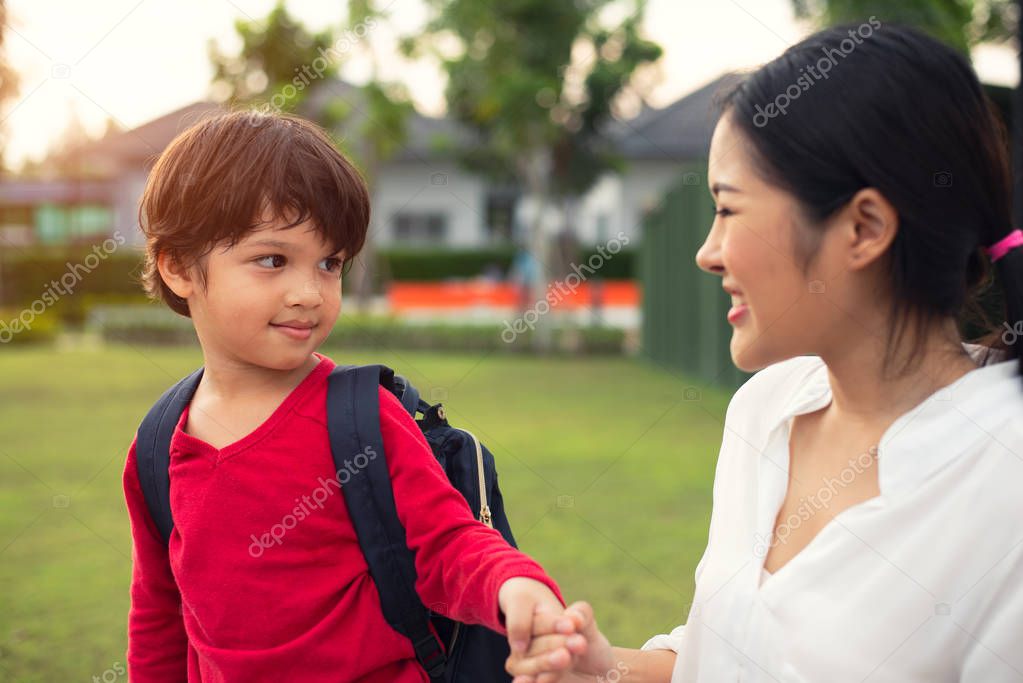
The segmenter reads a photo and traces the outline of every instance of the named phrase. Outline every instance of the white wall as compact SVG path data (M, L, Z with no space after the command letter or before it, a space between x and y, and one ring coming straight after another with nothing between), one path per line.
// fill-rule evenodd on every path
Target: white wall
M647 211L657 208L667 189L679 180L682 172L682 166L676 162L640 161L630 163L622 177L622 212L620 229L638 242L641 232L643 216ZM706 182L702 177L699 182Z
M656 207L669 187L678 182L682 172L682 166L675 162L647 161L634 161L629 163L621 175L609 173L600 178L581 200L576 223L579 240L585 244L594 244L615 237L620 230L636 245L639 241L644 213ZM605 220L602 238L600 221ZM699 183L705 183L705 178L699 178Z
M484 246L487 242L486 224L486 183L480 178L469 174L455 163L425 163L411 164L386 164L379 170L377 186L374 190L370 230L380 246L394 244L392 217L399 212L428 212L445 213L448 217L447 237L444 246L466 247Z
M454 162L453 163L389 164L382 167L374 194L371 229L379 245L394 244L392 217L399 212L440 212L448 215L448 232L444 246L467 247L485 246L489 239L486 224L487 181L483 178L470 174ZM601 177L578 204L575 221L578 238L582 244L593 245L623 232L635 243L639 242L644 211L655 208L667 189L680 179L683 168L678 162L637 161L629 163L622 175L608 173ZM516 208L516 221L528 226L537 207L527 195ZM548 207L546 230L551 236L561 228L560 205ZM707 179L700 177L696 181L703 186Z
M128 244L139 246L145 244L145 239L141 232L138 222L138 210L148 174L142 171L125 174L118 179L113 207L113 230L118 231L125 236Z

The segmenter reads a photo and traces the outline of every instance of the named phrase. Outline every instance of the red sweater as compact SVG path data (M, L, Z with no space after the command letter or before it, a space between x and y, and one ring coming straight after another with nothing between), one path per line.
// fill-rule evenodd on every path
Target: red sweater
M131 683L291 681L421 683L429 679L415 660L411 643L387 625L338 485L326 428L326 379L335 363L320 355L321 361L258 429L220 450L184 432L187 408L172 438L170 463L171 501L175 525L167 548L148 514L137 475L135 442L130 447L123 479L134 544L127 659ZM399 517L406 529L409 547L416 552L417 590L425 604L457 620L484 624L503 633L497 599L499 586L510 577L525 576L544 582L561 598L557 587L536 562L509 546L497 532L476 521L465 500L450 484L416 425L389 391L380 390L381 429Z

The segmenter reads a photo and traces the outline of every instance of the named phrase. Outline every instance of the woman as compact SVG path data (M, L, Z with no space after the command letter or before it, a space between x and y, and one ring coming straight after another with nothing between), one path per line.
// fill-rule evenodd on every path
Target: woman
M609 647L584 604L574 610L576 634L560 649L570 624L539 634L527 656L513 659L509 669L523 681L555 681L571 667L567 680L690 681L1023 681L1023 380L1019 377L1023 306L1023 234L1010 228L1010 185L1002 129L965 57L913 29L872 21L824 31L797 44L741 82L726 98L710 147L708 181L718 212L696 260L700 268L719 277L733 300L731 354L738 368L759 372L736 393L729 405L715 478L708 546L697 568L695 596L685 625L651 640L639 652ZM956 321L990 276L993 261L1006 303L1006 326L976 345L962 343Z

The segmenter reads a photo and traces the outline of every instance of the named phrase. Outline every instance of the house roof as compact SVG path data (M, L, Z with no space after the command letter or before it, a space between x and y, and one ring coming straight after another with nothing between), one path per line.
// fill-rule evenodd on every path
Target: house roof
M741 79L739 74L729 73L721 76L686 96L663 108L645 108L638 116L626 121L616 121L608 127L607 132L615 147L622 156L630 160L661 160L674 162L693 159L706 158L718 114L714 100L721 92Z
M427 161L451 157L454 151L471 146L474 136L469 128L452 119L432 117L413 111L406 121L406 141L395 150L388 162L408 162ZM333 131L340 139L352 139L358 136L368 117L362 92L358 87L339 79L325 82L314 90L301 108L301 113L314 120L322 120L321 114L330 99L340 99L351 108L350 115Z
M110 172L115 172L128 168L147 167L179 133L203 118L213 113L226 110L224 106L215 102L199 101L173 111L132 129L115 133L64 152L58 157L61 163L94 167Z
M654 160L675 161L706 157L717 116L713 100L721 90L738 80L738 74L725 74L664 108L646 108L636 117L627 121L612 121L605 130L613 146L628 160ZM61 163L98 169L100 176L112 176L126 169L147 168L171 141L181 132L206 116L227 110L226 106L215 102L199 101L178 109L130 130L119 132L61 153L58 159ZM389 162L419 162L451 157L457 151L473 146L474 132L454 119L431 117L415 112L407 120L406 142L396 150ZM352 113L334 132L341 138L355 138L366 119L364 100L360 88L339 79L324 82L311 92L300 112L316 121L330 99L340 99L351 107Z

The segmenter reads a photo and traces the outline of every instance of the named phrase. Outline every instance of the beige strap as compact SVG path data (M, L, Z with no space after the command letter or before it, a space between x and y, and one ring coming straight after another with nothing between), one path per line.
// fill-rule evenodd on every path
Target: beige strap
M477 466L479 481L479 487L481 506L479 513L479 520L493 529L492 517L487 498L484 471L484 461L481 443L472 433L466 430L462 430L471 437L474 443L477 457Z

